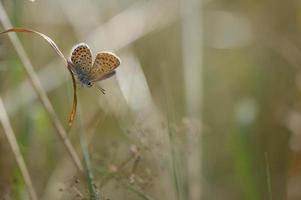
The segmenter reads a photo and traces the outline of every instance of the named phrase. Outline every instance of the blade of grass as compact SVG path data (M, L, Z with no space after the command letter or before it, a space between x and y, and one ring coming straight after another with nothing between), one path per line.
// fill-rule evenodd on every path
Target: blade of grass
M85 136L86 136L85 131L81 118L81 110L79 106L79 110L77 120L78 130L81 148L82 149L83 157L84 169L86 173L87 183L88 181L88 186L90 194L90 199L93 200L99 200L100 198L96 187L95 186L94 178L92 170L90 158L88 148L87 142Z
M29 194L32 200L38 200L37 195L34 188L28 171L23 157L22 155L18 144L14 133L11 125L1 97L0 98L0 120L3 127L4 133L6 136L10 146L13 152L18 165L22 175Z
M169 86L168 82L167 84L167 79L165 80L164 78L163 85L165 92L165 98L166 116L166 120L169 139L170 145L170 151L171 167L174 183L176 195L177 200L188 199L186 191L184 178L182 173L183 171L181 160L182 160L181 156L178 152L178 148L176 144L176 136L171 124L173 122L174 118L174 111L171 104L172 104L171 99L172 99L170 93L167 91L170 91ZM166 78L167 76L163 70L163 74Z
M181 31L181 36L183 68L184 87L186 116L191 119L192 118L202 120L201 111L202 110L203 96L203 46L203 7L202 9L203 0L179 0L180 5ZM199 200L202 195L202 154L201 131L192 126L185 130L187 138L187 152L189 152L186 157L188 194L190 200Z
M42 87L37 75L22 45L17 37L15 33L13 33L8 35L20 59L23 64L24 69L32 86L37 94L42 104L50 119L61 139L67 151L70 155L74 163L78 170L83 171L83 168L79 158L75 150L67 136L66 132L63 127L56 114L53 108L51 103ZM9 29L12 26L8 17L5 11L1 2L0 3L0 20L3 25L5 29Z
M267 180L268 190L269 200L272 200L273 199L272 192L272 184L270 172L270 168L268 160L268 155L266 151L265 154L265 160L266 166Z
M173 95L172 90L172 86L169 80L169 73L166 69L168 68L161 68L162 80L162 85L164 93L164 103L166 110L165 109L166 115L166 123L168 134L170 145L170 159L171 171L173 178L176 195L177 200L189 199L189 183L187 177L187 173L184 168L188 165L187 160L188 154L186 157L181 151L181 145L177 142L178 138L177 132L173 126L176 120L176 113L177 113Z
M132 186L130 185L126 185L126 186L129 190L133 192L143 199L146 200L155 200L149 196L138 190Z

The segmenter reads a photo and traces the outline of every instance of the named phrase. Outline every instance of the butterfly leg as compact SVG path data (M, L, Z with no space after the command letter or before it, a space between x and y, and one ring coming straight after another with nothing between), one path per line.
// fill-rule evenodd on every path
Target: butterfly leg
M105 93L105 89L104 89L100 87L97 88L100 90L104 95Z

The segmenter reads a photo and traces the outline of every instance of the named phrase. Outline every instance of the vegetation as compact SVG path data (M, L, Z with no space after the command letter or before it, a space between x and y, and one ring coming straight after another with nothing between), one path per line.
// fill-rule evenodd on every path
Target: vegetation
M51 1L33 1L1 0L0 5L0 32L13 27L23 27L43 33L54 41L60 50L55 52L47 43L35 34L23 33L0 34L0 200L23 199L96 199L199 200L215 200L219 199L240 200L282 199L295 200L300 199L300 132L301 128L300 83L300 3L292 0L279 1L167 0L155 0L69 1L65 0ZM116 70L116 75L98 83L90 88L77 85L77 110L73 124L69 128L69 116L73 103L73 82L63 57L69 58L72 47L81 42L87 43L91 47L93 59L98 51L112 51L121 58L121 64ZM102 87L107 91L103 94L97 87Z

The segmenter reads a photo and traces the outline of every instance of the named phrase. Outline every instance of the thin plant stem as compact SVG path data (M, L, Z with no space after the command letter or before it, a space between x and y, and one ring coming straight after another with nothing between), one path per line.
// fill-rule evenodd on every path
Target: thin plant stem
M267 180L268 190L269 200L272 200L273 199L272 194L272 186L271 181L270 168L268 160L268 155L266 151L265 154L265 160L266 168Z
M193 118L202 120L201 112L203 104L203 36L204 38L203 29L203 10L202 5L204 4L204 0L179 0L180 6L181 32L182 56L185 100L185 115L189 118ZM189 199L194 200L200 199L202 195L202 153L201 130L194 130L191 128L185 130L185 135L187 139L187 152L191 152L185 158L186 162L187 172L186 179Z
M169 85L167 82L167 80L163 79L163 85L165 92L165 97L166 115L166 119L169 139L170 145L170 149L171 163L172 171L176 193L177 197L176 195L177 200L180 200L185 199L184 182L183 177L181 173L181 166L182 168L180 161L181 157L179 156L177 152L178 150L176 144L176 136L174 130L171 125L171 123L174 119L174 114L172 106L172 99L170 93L167 91L171 91L169 89ZM164 77L168 77L166 73L163 69L163 73L162 73Z
M129 190L133 192L140 197L145 200L154 200L154 199L146 194L145 194L141 191L137 189L132 186L127 184L128 185L125 185Z
M29 194L32 200L38 200L37 195L33 186L32 182L23 157L22 155L18 144L14 133L11 125L1 97L0 98L0 120L3 127L4 133L6 136L10 146L13 152L19 168L23 177L26 186Z
M42 104L52 123L60 137L67 151L71 157L74 163L78 170L83 171L83 167L79 158L75 150L67 136L66 132L63 127L54 110L51 103L46 94L46 93L42 87L37 75L21 43L17 37L15 33L10 33L8 35L20 59L23 64L24 69L29 80L29 81L37 94ZM8 29L12 27L12 25L5 11L1 2L0 3L0 20L5 29Z
M87 180L89 188L90 195L90 199L93 200L98 200L100 199L94 180L93 172L92 171L91 162L89 154L88 147L85 135L86 135L85 132L81 118L81 106L79 102L78 113L77 121L79 137L82 151L83 155L83 162Z
M103 188L112 178L116 177L116 175L120 174L124 167L133 159L134 159L134 157L132 154L131 156L122 162L117 166L117 172L112 172L107 174L100 183L99 186L99 188Z

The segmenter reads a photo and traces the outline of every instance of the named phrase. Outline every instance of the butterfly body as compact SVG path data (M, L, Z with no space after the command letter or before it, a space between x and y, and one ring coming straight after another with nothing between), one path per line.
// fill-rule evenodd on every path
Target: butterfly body
M83 70L78 66L75 65L75 72L74 74L76 75L77 79L82 86L86 86L91 87L93 84L91 80L92 78L90 74Z
M96 57L92 66L92 54L90 48L85 43L80 43L73 48L71 52L70 61L70 67L72 72L80 83L81 85L91 87L94 82L103 80L112 76L115 74L115 70L120 64L120 59L114 54L110 52L100 52L96 54Z

